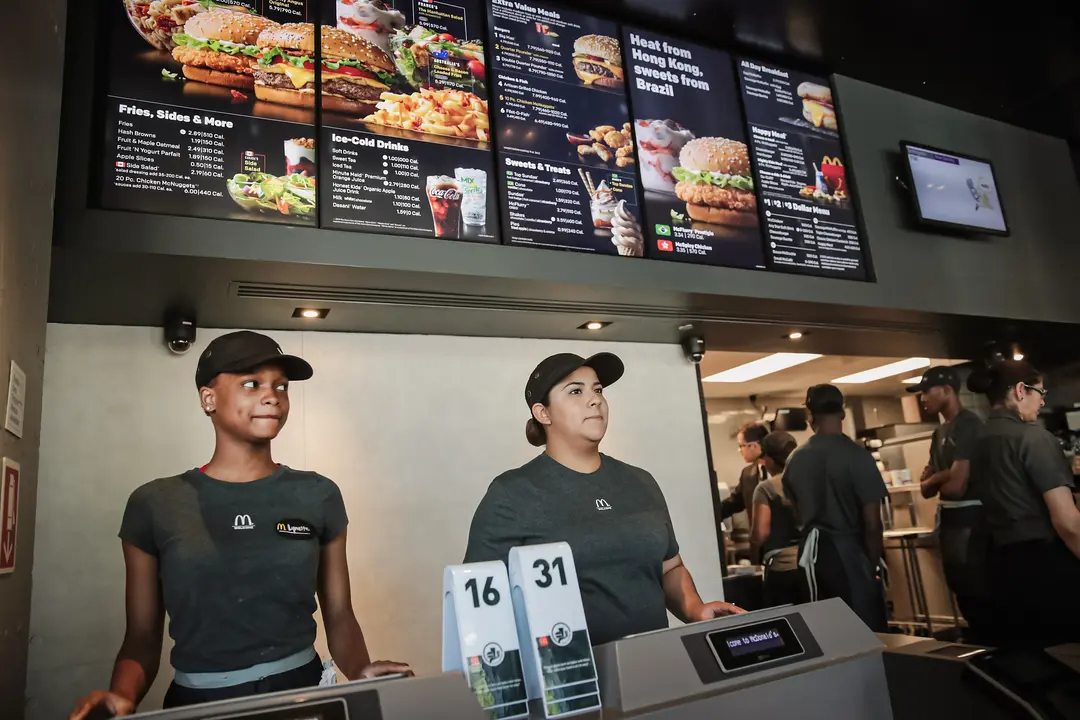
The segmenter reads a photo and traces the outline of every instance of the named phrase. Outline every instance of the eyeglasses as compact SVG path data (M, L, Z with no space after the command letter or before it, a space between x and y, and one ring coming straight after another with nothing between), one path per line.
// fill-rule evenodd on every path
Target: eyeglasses
M1025 389L1038 393L1041 397L1045 398L1048 392L1047 388L1041 388L1024 383Z

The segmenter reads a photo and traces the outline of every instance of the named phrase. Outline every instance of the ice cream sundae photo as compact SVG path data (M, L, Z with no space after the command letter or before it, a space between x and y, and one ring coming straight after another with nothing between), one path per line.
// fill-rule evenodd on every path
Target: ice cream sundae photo
M693 133L672 120L637 120L635 129L642 181L646 190L670 194L674 194L677 181L673 174L673 169L679 165L679 154L683 147L695 137Z

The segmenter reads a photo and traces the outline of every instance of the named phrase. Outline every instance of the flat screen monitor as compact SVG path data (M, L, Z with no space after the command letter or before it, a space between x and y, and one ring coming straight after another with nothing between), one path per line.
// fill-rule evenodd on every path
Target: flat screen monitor
M901 146L919 221L924 224L956 228L994 234L1007 235L1009 231L992 164L986 160L903 141Z

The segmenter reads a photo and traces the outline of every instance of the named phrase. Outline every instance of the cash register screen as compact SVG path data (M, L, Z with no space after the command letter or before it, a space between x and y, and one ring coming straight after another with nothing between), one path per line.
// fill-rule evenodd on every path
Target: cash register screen
M762 622L708 633L707 639L716 659L724 671L729 672L802 654L805 650L785 617Z

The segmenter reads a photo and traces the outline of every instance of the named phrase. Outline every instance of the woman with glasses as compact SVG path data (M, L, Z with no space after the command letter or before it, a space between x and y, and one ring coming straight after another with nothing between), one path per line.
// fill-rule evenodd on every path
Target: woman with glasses
M1073 476L1057 439L1036 422L1046 396L1042 375L1027 361L1004 361L986 371L977 371L968 379L968 388L987 395L993 409L972 454L971 474L985 509L994 542L993 567L1000 641L1004 645L1037 648L1080 640L1080 616L1076 611L1076 593L1080 587L1080 512L1075 505Z

